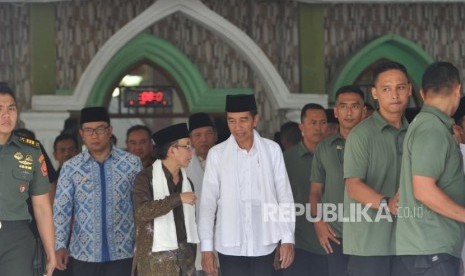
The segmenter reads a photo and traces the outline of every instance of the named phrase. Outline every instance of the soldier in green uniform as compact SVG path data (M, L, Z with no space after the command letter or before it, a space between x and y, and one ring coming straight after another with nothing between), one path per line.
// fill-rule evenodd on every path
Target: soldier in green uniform
M308 197L310 192L310 184L311 166L314 152L318 143L325 137L327 130L327 119L325 109L320 105L313 103L309 103L304 106L301 111L301 123L299 126L302 133L302 141L284 152L284 159L286 168L289 178L295 203L301 206L305 206L308 201ZM283 271L283 276L299 276L316 275L323 276L327 275L327 258L325 252L319 243L312 222L308 220L309 215L296 215L295 244L295 254L294 263L288 268Z
M340 208L344 201L344 193L343 162L345 141L351 130L355 126L364 118L366 109L364 106L364 95L358 86L342 86L336 93L336 103L334 107L334 117L339 121L339 129L337 134L328 137L318 144L313 159L311 173L311 190L310 199L312 216L315 217L319 214L317 204L322 203L320 210L324 211L334 207ZM328 255L328 272L330 276L336 276L345 275L348 260L348 256L343 254L342 245L342 218L338 216L336 221L329 221L326 219L332 219L329 214L323 214L321 219L313 224L321 246ZM332 209L336 212L340 209Z
M421 93L424 100L424 104L420 112L410 126L405 137L400 184L400 193L396 247L397 255L401 255L396 262L393 275L400 276L420 275L425 276L460 276L460 263L461 251L465 234L465 178L463 170L463 162L459 146L451 132L454 121L451 117L456 111L460 101L461 89L459 72L452 64L445 62L436 62L428 67L423 76Z
M343 253L350 255L347 271L349 276L390 276L393 257L395 253L395 223L389 212L396 213L398 198L397 192L400 174L403 140L409 124L403 115L412 91L405 66L395 62L383 62L373 69L373 82L372 94L379 104L379 110L375 111L373 115L361 122L351 130L345 145L344 162L344 175L346 188L344 202L344 218L349 218L343 222Z
M47 175L47 167L38 142L27 138L19 137L12 133L17 121L18 113L14 93L9 87L3 84L0 88L0 206L0 274L11 276L24 276L33 274L33 258L35 246L34 238L29 225L32 215L28 212L27 199L31 197L37 226L47 255L47 261L45 275L51 276L53 272L56 262L54 250L54 235L51 205L48 194L50 184Z

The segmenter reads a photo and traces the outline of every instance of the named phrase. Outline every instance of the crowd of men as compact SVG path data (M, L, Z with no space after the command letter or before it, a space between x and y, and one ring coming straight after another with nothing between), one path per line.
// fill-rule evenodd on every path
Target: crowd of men
M0 184L0 274L12 276L39 275L142 276L165 275L336 276L458 276L463 272L461 258L465 233L465 180L463 154L465 150L465 106L458 69L448 62L435 62L424 71L420 90L423 106L413 120L406 120L406 110L413 89L406 68L399 62L382 62L373 69L373 85L370 91L378 106L372 114L368 113L364 92L357 86L349 85L338 88L334 108L329 112L319 104L309 103L303 106L299 123L289 122L281 127L281 145L260 135L256 129L260 119L254 95L227 95L225 105L226 120L231 136L218 144L218 134L211 117L205 113L193 113L187 122L169 126L152 133L149 127L138 125L127 130L125 151L114 144L110 117L105 107L86 107L81 110L79 136L60 134L53 144L53 155L59 165L57 177L50 177L53 168L39 142L15 128L18 117L15 95L9 87L0 85ZM34 218L36 232L32 234L30 221ZM80 151L79 140L87 147ZM36 263L43 265L35 272Z

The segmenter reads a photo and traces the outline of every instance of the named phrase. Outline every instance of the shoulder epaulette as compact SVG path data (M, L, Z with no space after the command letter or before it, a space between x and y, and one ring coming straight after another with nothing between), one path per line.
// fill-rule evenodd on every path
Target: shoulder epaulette
M20 136L17 137L19 137L19 141L24 144L26 144L36 148L40 148L40 143L36 140Z

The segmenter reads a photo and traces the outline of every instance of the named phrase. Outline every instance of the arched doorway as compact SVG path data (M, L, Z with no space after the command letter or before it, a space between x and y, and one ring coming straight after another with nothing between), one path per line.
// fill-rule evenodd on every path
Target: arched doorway
M226 94L253 93L252 89L212 89L208 87L200 72L187 56L170 43L166 41L147 34L140 34L133 39L117 52L104 68L97 78L86 102L86 106L108 106L115 134L119 141L125 139L125 131L134 124L144 124L155 130L179 121L184 122L191 112L201 112L218 113L223 112ZM123 78L135 71L140 71L135 75L149 75L153 77L146 78L145 83L140 83L136 85L143 85L168 86L173 88L173 104L166 108L143 108L125 107L118 99L123 95L115 95L114 89L119 87Z
M143 62L149 63L157 66L166 72L168 77L179 87L180 96L185 100L187 112L195 112L199 111L208 112L222 112L224 108L224 102L226 94L251 93L252 89L210 89L197 68L185 55L174 46L166 41L147 34L140 34L128 43L119 51L114 56L106 65L98 76L87 98L86 105L108 105L109 94L127 72L137 64Z
M335 98L335 94L338 88L344 85L352 84L371 85L371 77L369 77L370 69L373 65L383 60L389 60L401 63L406 67L416 90L420 87L421 81L421 77L426 67L433 62L433 58L421 48L411 41L397 35L389 34L376 39L369 43L354 55L349 58L344 64L330 87L329 101L330 105L334 104ZM419 102L419 96L415 95L413 99Z

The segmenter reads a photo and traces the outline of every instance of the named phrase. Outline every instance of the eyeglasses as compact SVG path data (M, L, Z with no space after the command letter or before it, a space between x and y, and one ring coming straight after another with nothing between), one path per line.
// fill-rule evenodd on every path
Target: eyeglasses
M95 132L97 135L101 135L105 133L109 127L110 126L105 126L107 127L99 127L94 129L90 128L86 128L82 129L83 132L85 136L92 136Z
M185 144L187 145L174 145L173 147L179 148L180 147L185 149L189 151L192 150L192 146L189 144Z

